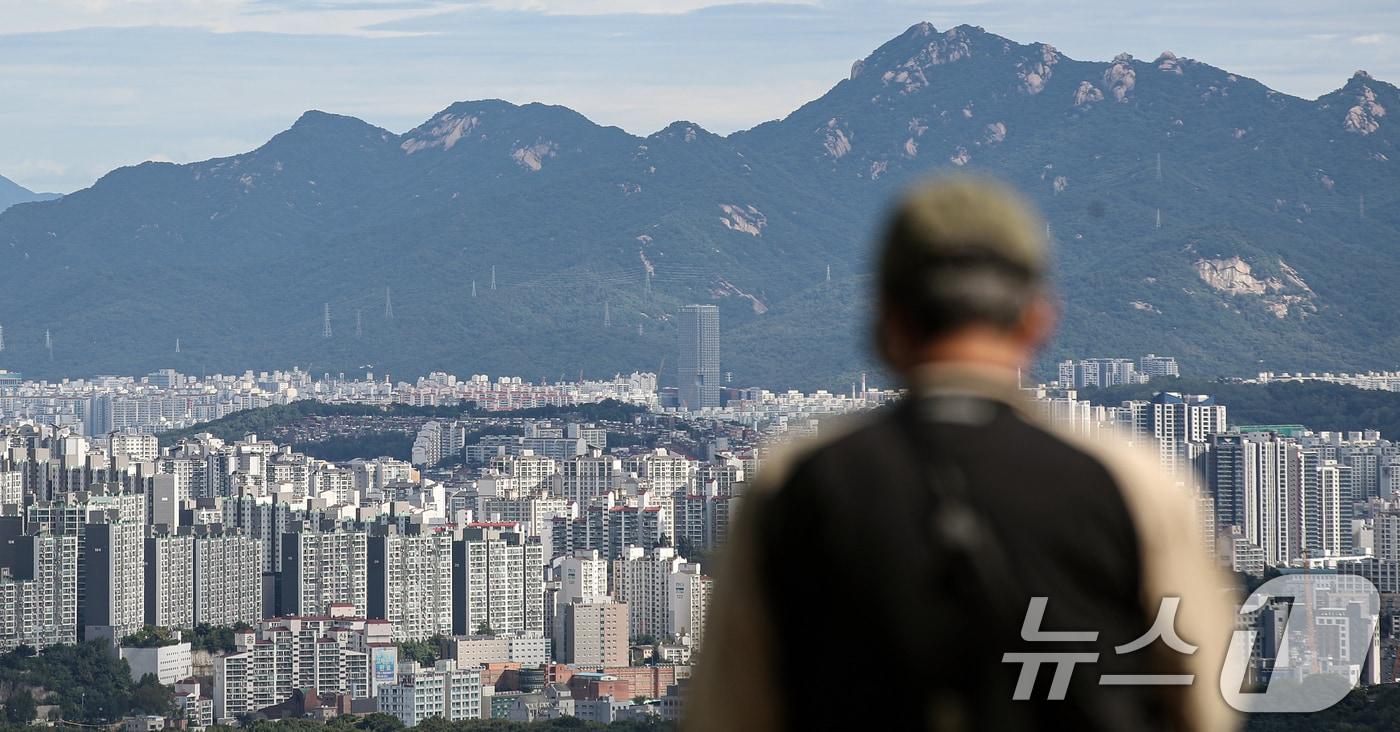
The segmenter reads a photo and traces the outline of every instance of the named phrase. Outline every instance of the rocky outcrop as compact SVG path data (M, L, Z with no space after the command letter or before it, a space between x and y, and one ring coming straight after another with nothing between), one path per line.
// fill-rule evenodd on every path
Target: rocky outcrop
M742 206L735 204L719 204L725 216L720 219L723 225L728 229L745 233L759 238L767 223L765 215L752 205Z
M1103 92L1086 80L1080 82L1074 96L1074 106L1079 107L1104 100Z
M405 139L399 147L408 155L430 148L441 148L448 151L461 139L475 130L480 125L480 118L474 115L458 115L443 113L430 122L424 135Z
M536 172L542 169L544 160L554 157L558 149L557 144L548 141L544 141L529 146L515 148L512 152L512 158L518 165L531 171Z
M851 151L852 147L849 137L836 118L829 120L824 129L820 130L823 134L823 147L827 155L835 159L839 159Z
M1006 138L1007 128L1004 122L995 122L985 126L983 142L989 145L994 145L1003 142Z
M1132 66L1133 57L1129 54L1122 53L1115 57L1112 63L1104 73L1103 82L1117 102L1125 102L1135 86L1136 73Z
M1040 44L1039 48L1040 52L1039 58L1021 62L1017 68L1017 76L1020 90L1031 95L1039 94L1044 88L1060 58L1058 51L1052 46L1045 44Z
M1296 270L1282 260L1278 260L1279 276L1259 277L1250 264L1238 256L1225 258L1201 259L1195 263L1195 269L1200 279L1218 293L1232 296L1250 296L1260 298L1267 309L1280 319L1295 311L1304 317L1317 311L1315 293Z
M1363 86L1361 92L1356 98L1357 104L1349 108L1343 123L1343 127L1346 132L1365 136L1376 132L1380 127L1380 119L1384 117L1386 113L1385 107L1378 103L1375 93L1369 86Z
M742 290L725 279L720 278L716 287L711 289L711 294L717 297L725 297L736 296L749 302L752 310L757 315L762 315L768 311L768 306L758 297Z

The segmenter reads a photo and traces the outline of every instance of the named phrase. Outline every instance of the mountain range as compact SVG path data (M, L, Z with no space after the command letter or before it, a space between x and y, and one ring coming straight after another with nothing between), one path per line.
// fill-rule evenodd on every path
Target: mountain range
M676 309L689 301L720 305L723 367L735 385L847 388L860 372L876 369L868 344L871 255L887 206L909 182L952 169L994 175L1025 192L1043 210L1055 252L1057 293L1063 304L1062 332L1040 366L1065 356L1172 354L1195 376L1263 371L1394 368L1400 360L1400 330L1394 327L1400 283L1400 90L1361 71L1316 101L1279 93L1252 79L1167 52L1154 59L1074 60L1046 43L1021 44L967 25L941 31L921 22L861 59L830 91L783 118L723 137L684 120L643 138L595 123L565 107L488 100L457 102L402 135L347 117L313 110L253 152L190 164L148 163L113 171L86 190L0 213L0 366L43 376L138 372L168 366L191 372L304 365L317 373L372 368L405 377L435 369L553 379L674 368Z
M57 198L58 194L44 193L36 193L25 188L0 175L0 213L12 206L19 203L50 200Z

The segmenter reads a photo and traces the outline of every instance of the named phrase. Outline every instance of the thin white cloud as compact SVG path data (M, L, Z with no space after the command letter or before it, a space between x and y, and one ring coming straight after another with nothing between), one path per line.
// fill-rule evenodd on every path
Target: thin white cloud
M437 2L394 7L388 4L330 4L278 6L260 4L247 0L47 0L43 3L23 0L0 0L0 16L5 19L0 35L57 32L96 28L172 27L201 29L221 33L254 32L300 35L389 36L407 35L401 32L376 29L381 24L429 16L457 7L459 3Z
M1384 35L1380 33L1372 33L1353 37L1351 40L1352 43L1360 45L1378 45L1384 43L1385 39Z
M658 15L679 15L709 8L745 4L740 0L666 0L659 2L655 0L485 0L481 4L496 10L570 16L635 14ZM781 0L781 4L796 5L820 5L820 0Z

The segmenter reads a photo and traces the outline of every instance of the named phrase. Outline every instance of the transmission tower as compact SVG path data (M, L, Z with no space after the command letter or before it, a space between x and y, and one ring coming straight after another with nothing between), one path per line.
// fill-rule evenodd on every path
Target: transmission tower
M473 298L477 297L477 284L474 279L471 284L471 295Z
M825 281L830 284L831 281L831 268L830 264L826 264L826 270Z
M611 326L609 303L605 302L604 313L604 319L603 324L606 329Z
M362 337L362 315L361 310L357 309L355 313L355 337L358 338Z
M181 353L181 345L180 338L177 337L175 341L175 353Z
M1161 209L1157 207L1156 212L1156 217L1155 228L1160 230L1161 226Z
M1161 182L1162 178L1161 152L1156 154L1156 180Z
M45 347L52 362L53 359L53 352L52 341L50 331L46 328L45 335Z
M332 337L331 320L329 303L325 303L323 307L323 337L328 339Z
M492 265L491 272L490 288L492 291L496 290L496 269L495 265Z
M3 352L5 347L4 345L4 341L3 326L0 326L0 352Z
M391 295L391 289L386 286L385 291L385 301L384 320L390 320L394 319Z
M1359 199L1359 214L1360 218L1365 218L1365 206L1364 193L1361 193Z

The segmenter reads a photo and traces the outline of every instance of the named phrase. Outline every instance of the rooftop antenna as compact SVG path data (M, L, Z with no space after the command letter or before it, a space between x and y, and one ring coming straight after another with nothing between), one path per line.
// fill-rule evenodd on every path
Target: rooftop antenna
M329 303L324 303L323 308L323 328L322 337L328 339L332 337L331 320L329 305Z
M610 314L609 303L605 301L604 314L604 320L603 324L605 328L610 327L611 323L610 318Z
M358 308L355 312L355 337L358 338L362 337L362 312Z
M492 291L496 290L496 268L493 264L491 270L491 275L490 288Z
M391 289L386 285L385 292L385 301L384 320L392 320L394 316L393 311L391 295Z

